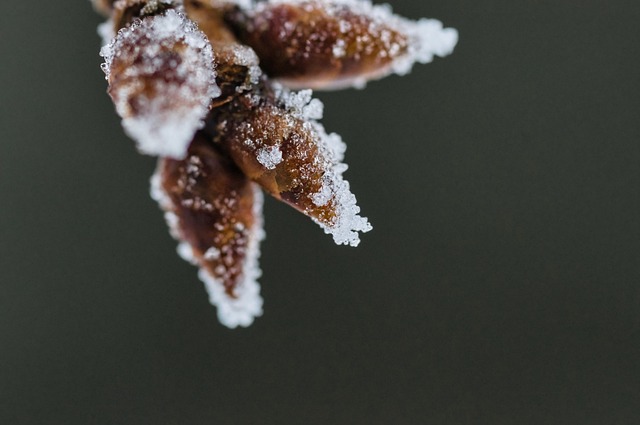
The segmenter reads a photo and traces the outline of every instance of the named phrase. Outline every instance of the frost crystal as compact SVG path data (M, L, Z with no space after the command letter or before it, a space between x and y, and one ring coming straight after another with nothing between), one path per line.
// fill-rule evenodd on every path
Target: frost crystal
M266 146L259 149L257 153L257 159L262 165L268 169L273 169L282 162L282 153L278 146Z
M416 22L410 22L406 24L410 40L408 54L397 59L393 66L393 71L399 75L407 74L411 69L414 63L418 62L423 64L431 62L435 56L443 57L451 54L458 41L458 31L452 28L444 28L440 21L433 19L422 19Z
M313 91L309 89L297 91L291 91L277 83L273 85L276 98L287 108L292 115L303 120L319 120L323 118L324 107L323 103L318 99L312 99Z

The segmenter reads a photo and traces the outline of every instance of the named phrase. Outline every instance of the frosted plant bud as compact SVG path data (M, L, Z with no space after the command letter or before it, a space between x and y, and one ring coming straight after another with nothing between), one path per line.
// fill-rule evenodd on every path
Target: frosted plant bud
M381 78L391 73L406 74L415 62L425 63L431 61L434 55L443 56L450 54L457 42L457 31L450 28L443 29L441 22L434 20L423 20L416 22L394 15L388 5L372 5L369 0L273 0L257 4L252 10L229 13L226 18L235 27L240 40L253 47L260 58L263 70L270 76L293 88L337 89L352 86L361 87L368 80Z
M203 124L203 119L207 114L211 100L221 93L216 83L212 49L205 35L181 11L162 8L160 14L145 15L119 30L112 42L102 48L101 53L105 60L103 66L109 85L108 91L120 116L125 130L137 143L139 150L144 153L182 159L194 134ZM155 4L169 4L166 2L154 2ZM151 9L151 13L156 13L159 9ZM152 2L134 2L139 4Z
M172 235L180 241L179 252L182 257L200 267L199 276L204 282L212 304L217 305L219 321L230 328L250 325L255 317L262 314L262 300L259 294L260 289L257 279L261 274L258 265L259 243L264 237L262 226L262 193L256 185L248 180L229 159L220 155L210 141L198 133L191 144L185 160L161 159L156 174L152 179L152 195L165 211Z
M215 137L215 141L223 146L239 167L248 177L257 182L269 193L312 218L328 233L332 234L336 243L356 246L360 242L358 232L366 232L372 229L366 218L359 216L360 209L356 204L356 198L350 191L348 182L343 179L342 174L347 168L341 161L345 148L339 136L334 134L328 135L320 124L312 118L321 118L321 103L310 98L310 92L292 93L284 89L264 87L260 96L249 94L238 96L224 106L213 111L208 129Z

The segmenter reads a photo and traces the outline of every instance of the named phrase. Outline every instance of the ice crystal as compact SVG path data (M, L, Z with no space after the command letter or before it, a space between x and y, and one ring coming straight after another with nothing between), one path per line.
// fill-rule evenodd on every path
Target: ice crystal
M267 146L260 148L257 152L256 158L262 165L268 169L274 169L277 165L281 163L283 158L280 150L278 146Z

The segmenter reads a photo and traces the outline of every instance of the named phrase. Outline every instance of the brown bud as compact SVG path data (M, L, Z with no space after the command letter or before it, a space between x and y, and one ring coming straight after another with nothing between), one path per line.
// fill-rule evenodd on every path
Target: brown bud
M350 85L354 79L366 79L386 74L394 59L407 52L407 37L370 16L353 12L348 6L314 1L295 3L262 3L243 20L237 19L241 39L256 50L266 73L281 80L290 86L299 87L322 88Z
M368 80L408 72L415 62L425 63L451 53L457 41L457 32L435 20L412 21L393 15L387 5L373 5L370 0L92 0L94 7L110 18L98 29L103 38L104 71L109 84L108 91L127 131L142 152L161 156L152 181L152 197L159 202L182 257L199 266L199 276L205 284L211 303L217 306L219 321L228 327L247 326L262 313L258 269L259 244L264 236L262 225L262 188L313 219L340 244L358 245L359 233L372 230L342 175L348 167L342 163L345 146L338 134L327 134L320 122L323 104L311 97L311 89L293 93L285 87L331 89L363 85Z
M249 325L255 316L260 315L262 302L259 296L259 287L256 280L260 273L257 263L259 241L263 238L261 208L262 200L260 191L237 168L229 159L220 155L210 141L198 133L191 144L185 159L181 160L164 159L160 160L157 173L154 177L152 195L167 213L167 219L174 237L181 241L179 252L184 258L200 266L200 277L206 284L212 303L218 306L218 312L221 322L231 327Z
M338 244L358 245L359 241L358 231L366 232L371 228L366 219L358 215L360 210L347 182L341 177L347 166L340 163L345 148L339 136L326 134L323 127L313 119L321 117L322 105L318 100L312 100L310 91L293 93L280 89L263 88L261 95L251 94L241 95L225 106L212 111L211 123L207 128L215 137L215 141L221 144L247 176L258 183L269 193L307 215L323 227L327 233L331 233Z
M182 13L170 8L157 15L146 16L121 29L111 43L102 48L101 54L105 59L103 66L109 85L108 91L114 102L117 112L123 119L123 125L128 134L136 140L139 149L144 153L179 158L184 157L186 149L194 134L202 125L212 99L219 95L220 91L216 83L213 57L210 45L205 35Z
M260 59L263 70L271 77L276 78L291 88L335 89L350 86L362 86L367 80L381 78L393 72L403 74L409 71L414 62L430 62L435 54L442 56L450 53L457 39L457 33L450 29L443 30L440 21L424 20L415 22L393 15L387 6L374 6L367 0L356 0L348 2L333 0L286 1L258 3L252 11L237 10L227 14L227 19L236 30L241 41L253 47Z

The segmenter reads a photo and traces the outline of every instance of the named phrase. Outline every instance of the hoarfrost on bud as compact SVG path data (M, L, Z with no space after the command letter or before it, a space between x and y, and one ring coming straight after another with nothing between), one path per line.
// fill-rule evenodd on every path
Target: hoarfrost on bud
M212 49L205 35L181 12L169 8L163 15L149 16L134 21L131 25L120 30L112 42L102 48L101 53L105 60L103 68L110 85L109 91L126 131L137 143L139 150L144 153L182 159L195 132L204 125L203 120L207 113L210 101L221 93L215 81L215 73Z
M222 282L214 277L202 267L197 275L205 285L209 298L210 303L217 307L217 314L219 322L228 328L245 327L250 326L256 317L263 315L263 300L260 294L260 287L258 280L262 274L258 262L260 254L259 244L265 237L262 214L263 196L260 189L254 184L254 214L256 221L250 232L249 242L246 251L245 261L243 265L243 272L242 279L234 289L234 297L230 297L225 291L225 287ZM205 254L215 257L214 253L208 250Z
M323 169L319 191L309 195L311 200L317 207L328 207L332 212L334 216L330 222L311 215L311 218L328 234L332 234L335 244L356 246L360 243L359 232L365 233L373 228L366 218L359 215L360 211L355 195L351 192L349 182L343 179L343 174L348 168L347 164L342 163L346 149L346 145L338 134L334 133L328 134L322 124L317 121L323 117L323 105L321 101L312 97L312 90L291 91L279 84L274 84L277 100L295 117L305 122L306 129L310 133L312 142L317 148L318 154L313 163Z
M320 190L312 195L312 202L318 206L323 206L331 203L332 208L335 212L335 219L330 223L326 223L313 217L311 218L321 226L326 233L332 235L335 243L341 245L359 246L360 241L359 232L365 233L371 231L372 227L367 218L359 216L360 210L355 195L351 192L349 182L343 178L343 174L349 167L342 162L346 149L346 145L336 133L327 134L323 126L319 123L313 123L314 132L317 136L317 141L321 154L330 161L332 165L328 167L323 176Z
M332 233L335 243L356 246L360 241L358 233L371 230L371 226L366 218L360 216L355 196L351 193L349 183L342 177L348 166L342 162L346 146L337 134L328 134L318 120L322 115L322 102L312 98L312 90L291 91L278 84L269 84L262 88L262 95L256 98L251 94L245 94L213 112L211 129L216 136L214 140L224 148L243 172L272 195L307 215L324 229L326 233Z
M273 86L277 98L292 115L303 120L319 120L323 118L324 108L323 102L312 97L313 93L312 89L308 89L297 91L291 91L278 83L274 83Z
M165 212L171 235L178 241L177 252L183 260L200 267L198 277L205 285L211 303L217 307L219 320L224 325L231 328L250 325L256 317L262 315L262 299L260 295L260 286L257 281L261 274L259 266L259 244L265 237L262 214L263 196L258 186L247 180L225 159L220 156L197 135L189 150L189 156L184 160L160 159L156 171L151 179L151 195ZM206 197L200 202L192 201L199 196Z
M406 25L406 32L409 37L409 46L407 54L398 58L393 65L393 71L399 75L404 75L411 71L412 66L416 62L424 64L433 61L434 56L444 57L452 53L458 41L458 33L456 29L452 28L444 28L440 21L433 19L422 19L416 22L409 21Z

